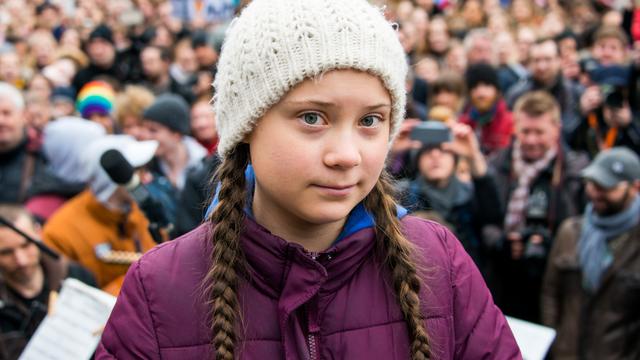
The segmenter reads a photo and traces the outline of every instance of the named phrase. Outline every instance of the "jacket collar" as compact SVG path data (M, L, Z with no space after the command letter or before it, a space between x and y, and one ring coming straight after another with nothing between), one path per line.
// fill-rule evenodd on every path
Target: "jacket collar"
M311 253L304 249L301 245L287 241L273 234L250 217L245 217L244 228L240 239L247 265L246 272L249 281L261 291L274 298L280 298L283 302L295 303L297 295L288 300L289 295L298 294L315 287L322 292L332 292L350 279L356 269L371 256L375 243L375 232L373 227L365 227L356 230L335 243L328 249L320 253ZM357 225L352 228L357 229Z
M268 229L257 223L253 217L250 205L245 208L246 215L240 241L247 263L247 275L250 281L263 292L277 298L288 289L307 289L312 285L320 287L323 283L322 291L331 292L350 279L354 269L370 257L375 241L375 225L373 217L366 210L361 202L351 211L341 232L330 248L320 253L312 254L298 244L289 242L271 233ZM248 195L247 204L251 204L255 179L255 175L250 165L244 174L247 180ZM205 218L209 218L210 213L218 203L219 185L206 213ZM409 213L405 208L397 206L397 216L401 219Z
M107 207L98 200L91 190L86 190L76 196L81 197L82 202L92 217L105 226L114 229L118 229L118 235L122 238L132 236L132 235L136 228L136 223L133 218L140 211L136 202L134 201L130 203L131 207L128 212L114 210ZM144 221L147 221L145 217Z

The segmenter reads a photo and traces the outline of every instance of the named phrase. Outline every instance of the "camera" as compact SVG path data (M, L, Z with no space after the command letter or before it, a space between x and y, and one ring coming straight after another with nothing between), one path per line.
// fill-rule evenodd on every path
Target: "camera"
M623 108L626 101L625 89L621 87L605 86L601 86L601 92L604 100L603 105L610 108L617 109Z
M533 192L529 197L526 210L526 227L521 233L525 246L524 257L528 259L545 259L550 249L551 238L551 234L547 224L549 200L546 192L542 190L538 190ZM532 242L531 237L538 234L542 238L542 242Z

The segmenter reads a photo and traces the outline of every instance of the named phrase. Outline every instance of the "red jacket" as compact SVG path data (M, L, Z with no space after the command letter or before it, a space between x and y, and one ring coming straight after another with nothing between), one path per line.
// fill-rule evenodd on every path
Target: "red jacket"
M496 105L495 113L490 121L479 129L481 133L480 138L480 143L482 148L485 153L491 153L509 146L514 131L514 127L512 115L503 99L499 99ZM470 126L475 130L479 125L471 116L472 108L468 106L463 114L460 116L459 121Z

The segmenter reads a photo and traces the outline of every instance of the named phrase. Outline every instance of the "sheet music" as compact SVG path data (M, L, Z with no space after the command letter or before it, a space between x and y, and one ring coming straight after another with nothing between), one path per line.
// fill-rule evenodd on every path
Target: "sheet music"
M93 288L75 279L65 279L59 296L54 306L54 313L47 315L36 331L19 359L24 360L58 359L62 360L73 359L83 360L91 357L99 342L103 328L115 304L116 298L98 289Z
M556 331L554 329L533 323L507 316L506 318L513 333L517 343L520 348L524 360L543 360L549 349L556 335Z

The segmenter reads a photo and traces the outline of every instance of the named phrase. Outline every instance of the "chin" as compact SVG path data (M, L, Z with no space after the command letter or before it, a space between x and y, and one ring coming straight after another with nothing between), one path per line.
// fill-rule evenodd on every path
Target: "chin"
M313 209L310 209L300 216L307 222L316 225L320 225L332 223L345 220L356 205L346 205L348 204L332 205L322 204Z

